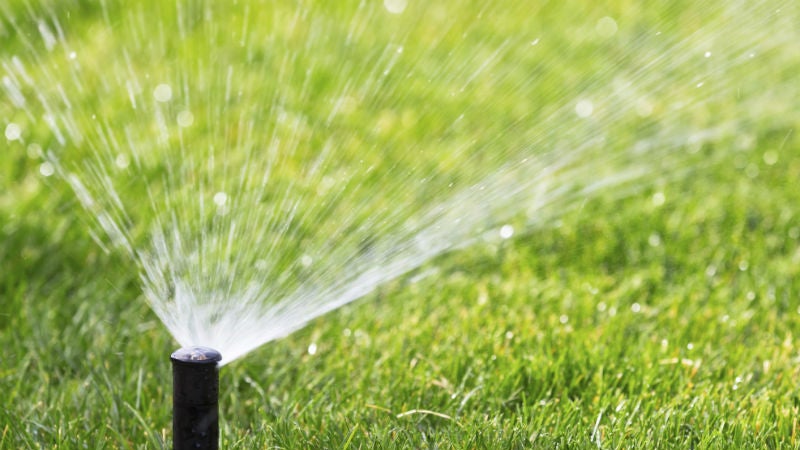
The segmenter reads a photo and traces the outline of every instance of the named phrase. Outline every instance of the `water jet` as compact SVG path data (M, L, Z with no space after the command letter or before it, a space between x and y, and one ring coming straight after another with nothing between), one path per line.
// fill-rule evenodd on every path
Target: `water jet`
M180 348L171 355L173 371L173 444L174 450L191 449L213 450L219 448L218 403L219 381L218 364L222 358L219 352L211 348L195 346Z

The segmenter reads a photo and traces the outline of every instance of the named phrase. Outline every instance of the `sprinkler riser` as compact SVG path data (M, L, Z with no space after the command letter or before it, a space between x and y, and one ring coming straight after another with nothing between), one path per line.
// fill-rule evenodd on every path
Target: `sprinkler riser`
M188 347L180 349L171 355L173 371L173 449L178 450L217 450L219 446L218 404L219 384L218 362L222 359L218 351L201 347Z

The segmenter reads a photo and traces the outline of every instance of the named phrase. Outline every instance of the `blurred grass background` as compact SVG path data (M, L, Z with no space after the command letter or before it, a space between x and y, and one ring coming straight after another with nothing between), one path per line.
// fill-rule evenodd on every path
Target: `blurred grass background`
M558 226L523 233L501 243L481 245L441 257L408 278L392 282L365 299L312 322L306 329L263 347L222 371L222 448L441 448L666 447L724 448L797 446L799 398L793 385L799 372L796 330L799 324L800 204L797 116L770 110L772 103L761 102L741 123L741 133L707 144L723 161L692 175L650 186L621 201L612 193L592 199L560 216ZM0 448L169 448L171 380L167 357L176 345L141 298L136 265L117 253L104 253L89 239L88 220L64 182L40 175L41 158L20 142L0 139L5 156L0 162L0 343L5 352L0 371ZM597 62L597 47L575 45L584 24L610 14L634 37L637 24L667 10L672 16L657 18L678 36L693 35L692 2L649 10L624 1L582 7L529 4L549 48L541 60L512 62L543 77L541 105L529 105L514 96L481 100L478 90L454 103L446 99L449 83L437 69L438 48L467 52L482 46L458 42L460 27L482 44L501 40L498 30L513 33L527 21L480 21L485 30L472 30L470 19L480 5L441 6L455 32L409 36L404 52L429 46L424 35L454 40L436 45L412 66L442 84L379 94L400 109L422 110L421 119L408 133L362 134L363 125L384 109L380 100L338 124L342 136L372 139L368 147L412 145L433 134L444 147L460 140L485 139L498 149L526 135L497 138L499 126L538 109L546 111L582 84ZM131 24L112 1L105 10L90 0L51 3L40 10L67 23L82 45L81 63L100 66L116 51L101 24ZM306 64L320 65L318 84L309 91L291 87L285 98L307 114L311 131L320 128L328 110L305 103L307 92L335 91L344 58L319 36L319 49L304 50L301 33L279 45L297 46L300 60L278 81L295 80ZM172 50L185 62L195 51L170 40L171 7L143 1L133 8L147 37L129 41L155 60L137 63L167 72ZM24 41L35 38L35 25L22 19L37 14L38 2L11 0L2 4L2 62L31 54ZM330 31L330 23L348 23L353 5L299 3L266 8L254 1L251 12L280 24L305 7ZM110 124L145 121L123 106L127 99L88 90L74 107L98 110ZM0 96L0 129L17 122L44 148L57 145L42 121L30 119ZM792 101L797 91L785 85L796 58L741 87ZM440 131L454 112L484 108L487 117L502 117L448 136ZM270 67L269 54L253 54L253 44L221 59L252 61L261 70ZM220 37L242 25L231 14L201 25L198 34L214 28ZM59 54L40 52L38 65L28 66L34 78L47 79L37 70L58 67ZM378 30L396 34L421 19L410 12ZM425 174L439 171L440 153L425 161L400 158L414 175L418 164L431 163ZM198 113L195 141L211 138L216 129ZM641 132L631 121L611 124L621 138ZM714 123L720 110L674 120ZM211 76L208 98L219 98L221 76ZM357 160L362 142L354 141L345 155ZM576 47L587 53L558 58L560 50ZM692 74L678 72L656 76L679 80ZM356 56L378 50L366 47L346 50ZM21 34L10 27L11 17L20 19ZM308 152L318 143L313 133L307 136ZM610 84L614 72L593 79ZM717 103L722 113L737 100ZM448 167L471 174L455 160ZM737 115L743 109L731 106L726 114ZM80 159L81 146L67 146ZM258 90L258 79L242 86ZM324 73L334 79L326 88ZM504 92L502 84L487 92ZM570 13L587 19L573 22Z

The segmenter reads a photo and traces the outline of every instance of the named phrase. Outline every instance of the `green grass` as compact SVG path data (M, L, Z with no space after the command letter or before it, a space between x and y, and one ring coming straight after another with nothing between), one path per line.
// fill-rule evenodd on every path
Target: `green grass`
M796 131L800 118L780 109L794 93L785 84L799 64L795 58L740 89L746 93L776 85L775 102L760 102L739 125L742 131L706 145L717 163L675 179L651 183L622 199L610 191L560 215L557 226L538 228L497 244L482 244L438 258L406 278L391 282L366 298L313 321L309 326L224 367L221 373L222 448L788 448L800 446L800 398L794 385L800 374L797 332L800 327L800 146ZM19 142L8 142L0 134L0 349L0 448L168 448L171 444L171 375L168 356L177 346L142 298L136 265L117 252L105 253L89 238L89 219L63 181L38 175L39 164ZM439 137L444 148L497 129L529 108L520 98L480 99L425 98L437 85L383 94L408 109L423 101L436 105L409 134L365 135L346 156L358 160L358 146L416 143L445 126L447 113L475 104L488 107L501 121ZM556 64L557 51L568 44L555 43L546 55L551 68L522 61L545 80L542 112L559 99L558 80L573 90L595 62L590 44L578 67ZM86 34L99 64L115 50L91 34L100 16L89 1L71 1L52 11L61 18L74 7L70 28ZM48 147L56 144L45 126L11 107L0 90L0 131L13 119ZM122 109L126 99L88 93L80 105L105 108L113 125L143 119ZM569 11L550 5L539 12L549 35L568 40ZM733 99L717 104L721 111L695 110L692 116L675 118L701 127L721 116L741 114ZM346 137L383 108L378 101L330 132ZM0 27L1 59L26 52L20 37ZM320 126L326 112L307 105L299 88L288 92L287 99L309 114L312 128ZM635 141L643 130L638 121L611 125L622 141ZM617 1L606 6L622 15L656 15ZM496 30L523 23L492 23L472 36L497 39ZM693 21L662 19L680 35L692 33ZM338 71L336 53L321 61L320 74ZM14 0L0 8L24 16L26 2ZM450 167L430 156L424 174ZM454 23L467 29L472 9L465 7ZM418 67L435 75L435 54ZM336 91L321 76L314 92ZM331 6L327 13L348 17L348 9ZM168 72L168 63L139 61ZM673 6L674 19L693 15ZM516 141L510 137L493 141L497 147ZM604 11L585 10L587 17L604 16ZM745 136L755 144L737 151ZM51 56L43 55L42 67L52 67ZM235 18L223 25L238 30ZM689 77L679 72L658 77ZM424 49L425 40L408 42ZM268 51L260 65L269 68Z

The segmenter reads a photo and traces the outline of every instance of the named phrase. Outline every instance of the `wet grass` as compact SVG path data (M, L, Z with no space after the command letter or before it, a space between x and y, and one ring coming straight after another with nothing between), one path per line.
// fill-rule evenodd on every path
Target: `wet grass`
M224 368L221 377L222 448L761 448L798 447L800 400L794 385L800 372L797 332L800 322L800 148L796 117L773 118L765 105L765 123L754 123L746 132L753 145L737 152L737 137L713 143L728 159L679 179L646 187L622 200L611 194L591 199L560 217L556 226L516 234L513 239L448 254L354 304L342 308ZM40 162L0 135L0 149L8 149L0 163L0 344L3 351L0 378L0 448L170 448L171 378L168 356L176 345L141 297L136 265L116 253L103 253L90 239L85 215L63 182L39 175ZM5 8L22 8L23 1L13 1Z

